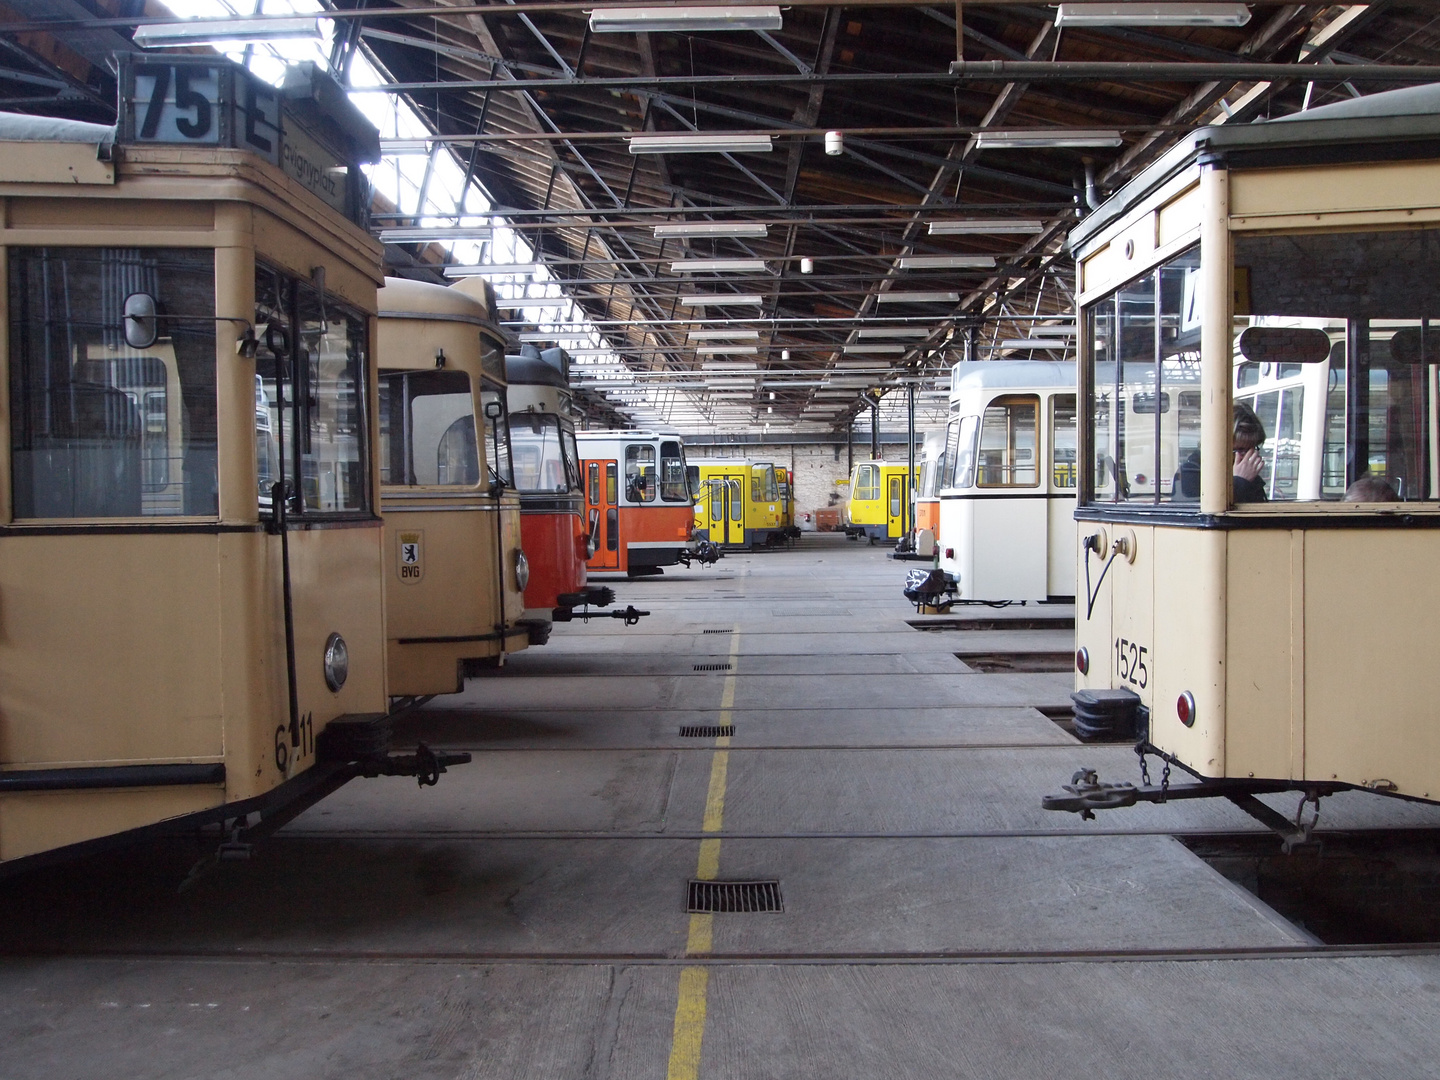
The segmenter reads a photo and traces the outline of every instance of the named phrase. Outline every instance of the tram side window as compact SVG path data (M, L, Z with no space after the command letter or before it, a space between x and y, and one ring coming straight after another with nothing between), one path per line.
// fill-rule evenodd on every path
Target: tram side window
M700 478L700 469L698 465L687 465L685 469L687 484L687 490L691 493L698 494L702 489Z
M1260 475L1270 500L1339 500L1363 477L1368 501L1378 492L1401 501L1432 500L1440 493L1440 462L1436 461L1435 417L1439 414L1440 316L1440 229L1236 236L1236 278L1248 286L1238 298L1234 321L1235 397L1253 406L1268 437L1260 449L1265 464Z
M858 470L854 487L853 497L857 500L864 501L872 501L879 498L879 472L878 467L871 465L861 465Z
M632 502L650 503L656 500L656 448L651 444L628 444L625 451L625 478L627 499Z
M686 482L686 471L681 444L677 441L667 441L661 442L660 453L660 496L662 500L668 502L689 503L691 500Z
M13 511L16 519L199 516L218 515L214 253L195 249L15 248L9 250L10 405ZM161 313L156 341L143 351L126 345L122 313L127 295L149 293Z
M487 463L489 482L513 488L515 483L512 449L512 436L508 421L504 388L482 376L482 431L483 455Z
M480 475L471 384L468 374L458 371L389 372L379 379L381 484L401 486L476 486Z
M1052 450L1052 486L1057 489L1072 490L1077 486L1077 430L1076 399L1074 395L1055 395L1051 400L1051 428L1050 443Z
M978 461L978 487L1036 486L1038 480L1038 429L1037 424L1038 398L999 399L987 407L981 420Z

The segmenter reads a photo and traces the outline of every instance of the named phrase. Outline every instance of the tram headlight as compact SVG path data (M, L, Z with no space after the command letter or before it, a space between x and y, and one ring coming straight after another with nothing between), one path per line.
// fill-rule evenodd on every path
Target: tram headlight
M327 640L324 652L324 675L327 686L333 692L338 692L348 679L349 665L348 649L342 635L333 632Z
M1187 727L1194 727L1197 711L1196 701L1192 693L1187 690L1179 695L1176 703L1177 715L1183 725Z
M1075 652L1075 664L1076 668L1081 675L1088 675L1090 661L1088 650L1082 646Z
M518 589L523 592L527 588L530 577L530 566L523 550L517 549L515 553L515 576Z

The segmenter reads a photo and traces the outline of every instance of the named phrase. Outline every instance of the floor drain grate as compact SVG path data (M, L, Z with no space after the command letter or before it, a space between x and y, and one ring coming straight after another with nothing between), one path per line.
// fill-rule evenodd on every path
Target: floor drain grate
M724 628L716 629L713 628L709 629L703 629L701 634L728 634L733 631L729 628Z
M735 731L734 725L705 726L701 725L689 725L680 727L679 736L687 738L709 738L730 737L734 735Z
M969 667L982 673L1019 673L1068 672L1073 668L1074 654L1067 652L987 653L955 653L956 657Z
M697 672L708 671L731 671L732 665L728 662L720 663L695 664L692 669Z
M688 913L749 913L784 912L783 903L778 880L728 882L692 880L688 884Z

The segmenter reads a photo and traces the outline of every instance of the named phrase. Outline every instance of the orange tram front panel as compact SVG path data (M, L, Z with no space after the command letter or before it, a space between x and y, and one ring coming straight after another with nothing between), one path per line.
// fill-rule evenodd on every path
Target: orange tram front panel
M579 433L587 523L594 548L589 564L590 571L641 576L663 572L663 567L690 562L693 531L693 497L688 485L683 446L679 438L637 431Z

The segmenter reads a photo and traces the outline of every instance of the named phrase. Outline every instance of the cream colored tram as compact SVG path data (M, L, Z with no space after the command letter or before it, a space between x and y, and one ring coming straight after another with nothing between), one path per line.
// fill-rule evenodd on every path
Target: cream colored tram
M462 688L465 672L502 663L506 655L527 646L532 628L522 620L529 565L521 546L520 502L508 470L511 459L505 415L488 416L482 398L503 392L504 340L487 300L436 284L389 278L379 293L379 329L377 341L380 479L385 526L387 664L391 697L453 693Z
M0 116L0 221L7 434L0 451L0 864L164 823L237 822L314 800L359 772L397 769L388 748L384 578L387 559L373 452L375 371L372 352L381 249L362 226L369 195L358 165L379 151L374 130L314 68L298 70L281 93L218 58L179 57L121 66L121 129L28 117ZM285 148L303 138L314 169L287 175ZM167 88L186 83L183 108Z
M957 363L953 369L944 458L945 472L939 483L939 567L955 581L959 599L989 604L1070 599L1075 595L1076 388L1074 363L1035 361L992 361Z
M1198 794L1297 789L1315 797L1348 785L1419 799L1440 799L1440 676L1431 654L1440 595L1440 385L1440 86L1382 93L1268 123L1201 128L1117 193L1072 232L1083 326L1076 685L1139 705L1145 745L1195 776L1180 792ZM1265 430L1260 472L1231 450L1235 401L1252 406ZM1131 801L1137 796L1084 776L1053 806L1079 810ZM1138 420L1117 405L1139 393L1158 404ZM1166 398L1176 423L1162 424Z

